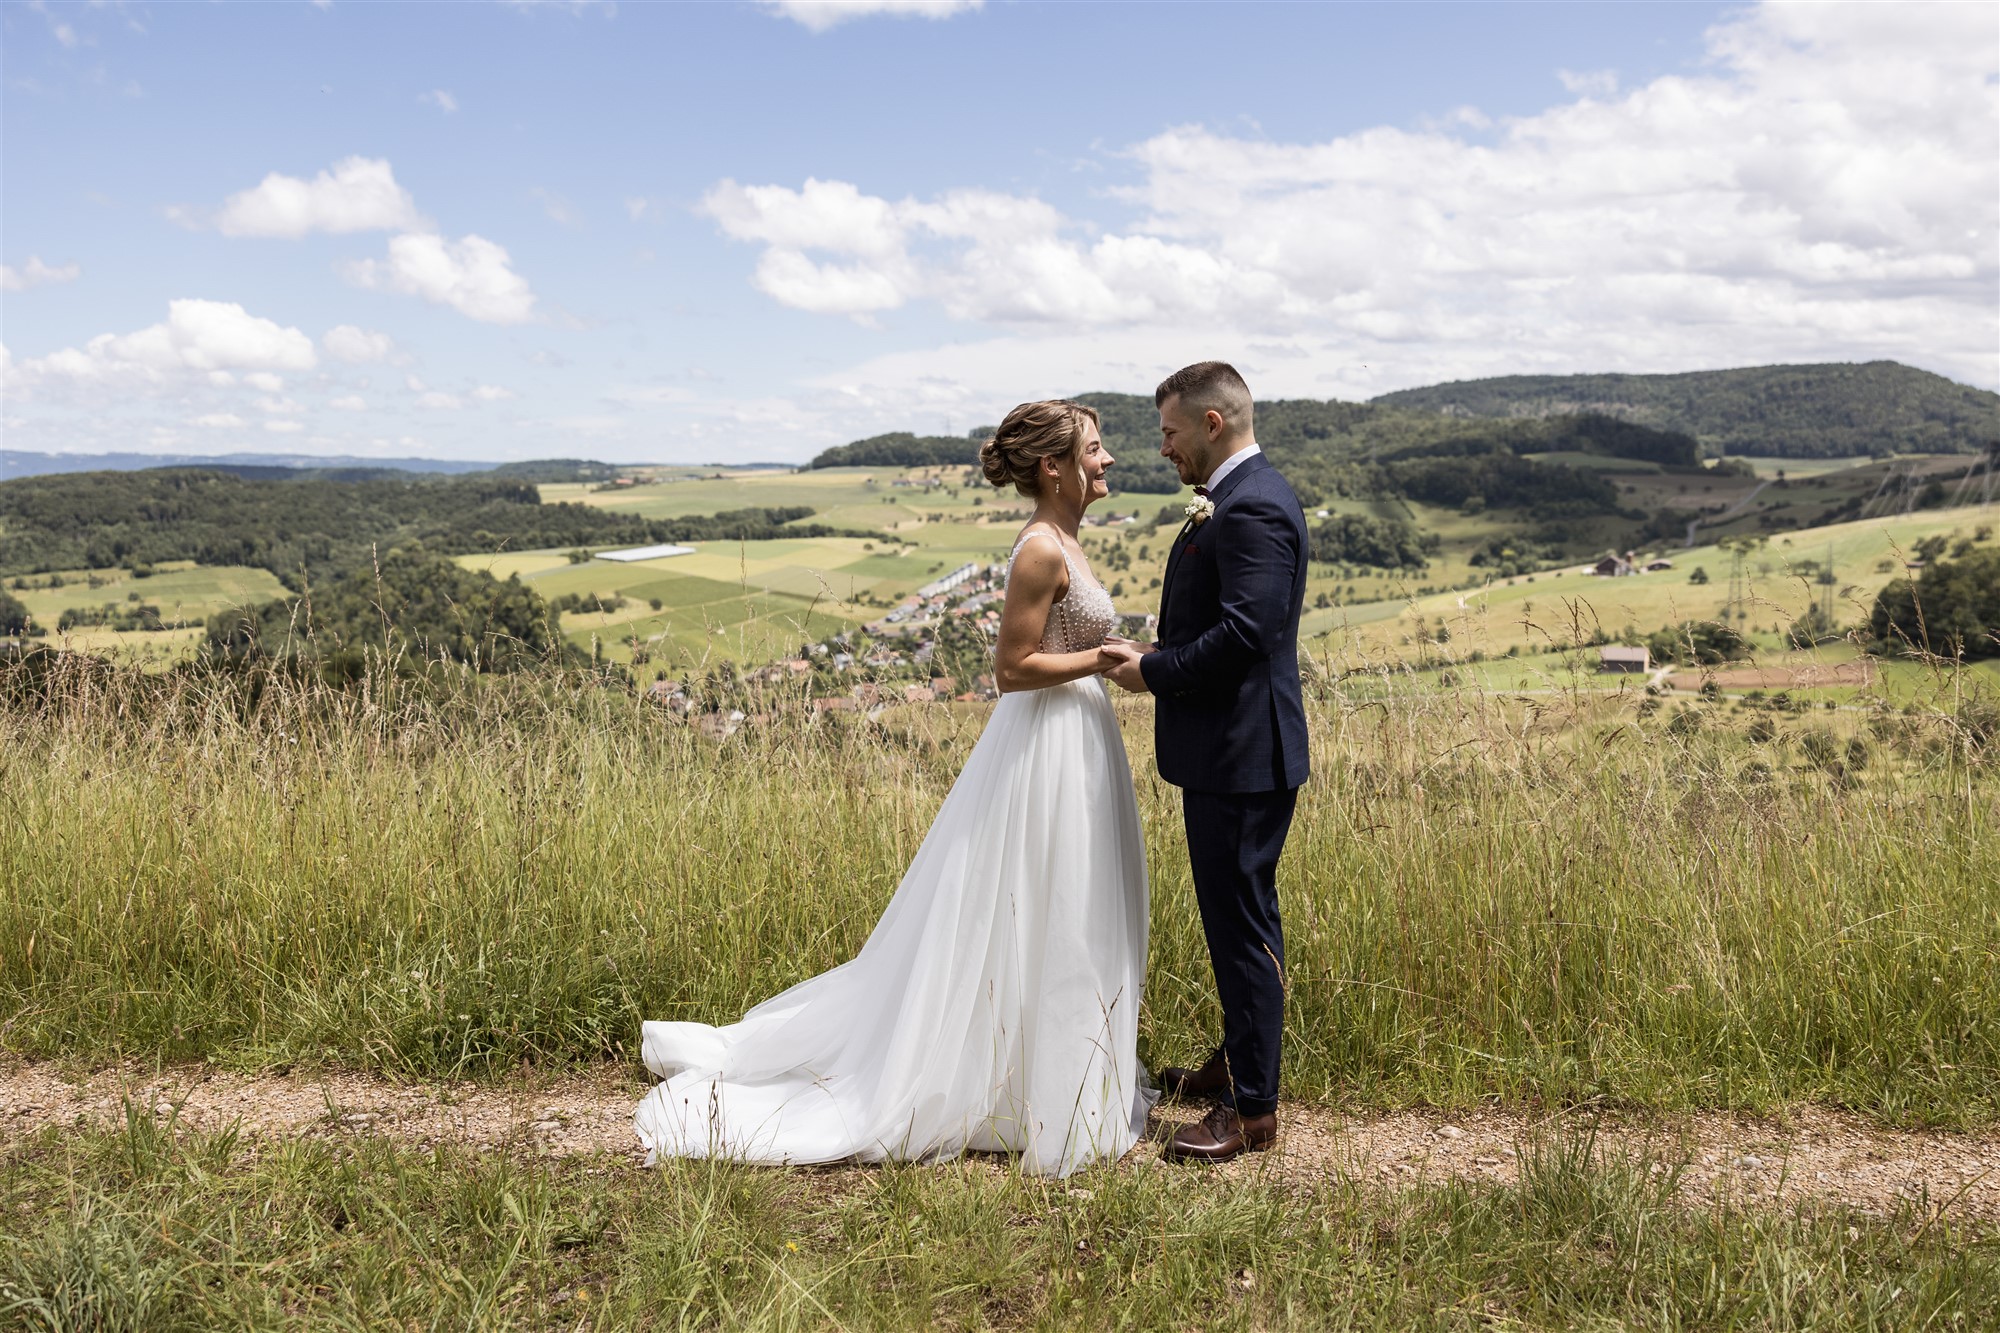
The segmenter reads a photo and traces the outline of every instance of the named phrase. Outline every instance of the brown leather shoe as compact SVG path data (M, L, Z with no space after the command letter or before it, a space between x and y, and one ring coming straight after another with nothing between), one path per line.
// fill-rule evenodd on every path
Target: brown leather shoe
M1242 1117L1231 1107L1217 1105L1199 1122L1182 1128L1173 1135L1162 1151L1163 1160L1177 1161L1227 1162L1247 1151L1261 1151L1271 1146L1277 1135L1276 1113Z
M1200 1068L1191 1070L1183 1067L1165 1067L1158 1071L1158 1080L1163 1096L1177 1100L1211 1097L1223 1097L1225 1101L1231 1085L1225 1053L1219 1047Z

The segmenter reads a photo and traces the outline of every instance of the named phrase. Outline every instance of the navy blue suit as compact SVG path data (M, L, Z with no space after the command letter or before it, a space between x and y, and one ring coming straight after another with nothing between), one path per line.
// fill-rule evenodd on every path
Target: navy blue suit
M1303 509L1282 476L1260 452L1235 466L1209 496L1215 510L1204 523L1185 525L1168 555L1156 651L1141 658L1141 671L1155 699L1156 761L1163 779L1183 789L1183 808L1194 882L1224 1017L1223 1050L1229 1064L1236 1107L1247 1116L1276 1109L1284 984L1276 868L1310 761L1296 645L1310 550Z

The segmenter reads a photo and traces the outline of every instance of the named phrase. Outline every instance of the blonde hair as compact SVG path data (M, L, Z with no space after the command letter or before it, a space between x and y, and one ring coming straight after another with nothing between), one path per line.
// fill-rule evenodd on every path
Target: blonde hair
M1051 458L1063 459L1077 456L1083 443L1085 423L1097 425L1100 417L1094 408L1066 400L1048 400L1021 404L1009 412L993 436L980 447L980 463L987 481L997 488L1011 483L1022 496L1035 499L1039 492L1039 468L1042 461Z

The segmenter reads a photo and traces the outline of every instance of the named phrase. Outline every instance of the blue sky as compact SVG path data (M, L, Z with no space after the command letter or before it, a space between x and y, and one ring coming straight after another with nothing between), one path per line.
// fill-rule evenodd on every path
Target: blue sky
M2000 386L2000 11L1989 5L1906 6L1115 4L335 4L1 5L0 306L7 447L66 451L256 452L685 461L790 460L879 429L968 430L1020 400L1099 388L1143 392L1181 362L1220 355L1240 364L1261 396L1364 397L1393 388L1487 374L1587 370L1669 371L1780 361L1898 359L1988 387Z

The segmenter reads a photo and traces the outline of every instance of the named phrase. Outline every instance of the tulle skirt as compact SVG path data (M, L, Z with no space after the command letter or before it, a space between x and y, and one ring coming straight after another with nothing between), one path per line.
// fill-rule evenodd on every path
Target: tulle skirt
M1136 1059L1136 1028L1147 949L1148 893L1142 834L1127 759L1104 683L1095 678L1002 697L888 906L858 956L759 1005L728 1027L672 1021L643 1023L643 1060L662 1081L642 1101L634 1119L649 1156L724 1157L770 1164L943 1159L969 1149L1015 1153L1026 1171L1063 1176L1093 1162L1118 1158L1137 1140L1156 1095Z

